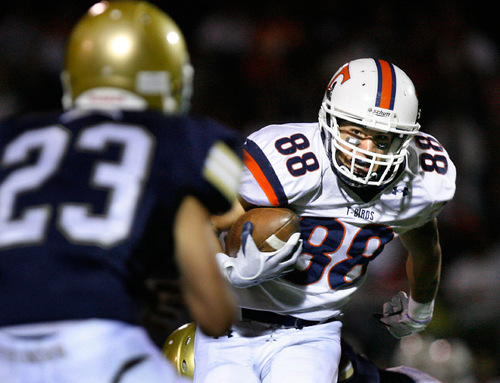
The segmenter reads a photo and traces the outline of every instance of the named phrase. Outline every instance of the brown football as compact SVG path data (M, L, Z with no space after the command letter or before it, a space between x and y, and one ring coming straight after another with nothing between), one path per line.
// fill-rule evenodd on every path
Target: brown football
M288 208L254 208L242 215L231 227L228 233L225 241L226 249L226 254L234 258L241 245L241 234L244 223L249 221L253 223L253 228L252 237L259 250L265 252L271 252L277 250L282 247L292 234L299 232L299 220L296 214Z

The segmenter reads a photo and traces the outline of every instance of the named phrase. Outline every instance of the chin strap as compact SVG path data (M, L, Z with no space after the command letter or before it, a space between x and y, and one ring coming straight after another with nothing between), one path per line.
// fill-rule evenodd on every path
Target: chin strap
M331 147L332 149L331 141L332 143L332 138L331 134L325 131L325 129L321 129L321 138L322 138L326 153L330 163L332 169L336 172L336 169L333 162L333 157Z

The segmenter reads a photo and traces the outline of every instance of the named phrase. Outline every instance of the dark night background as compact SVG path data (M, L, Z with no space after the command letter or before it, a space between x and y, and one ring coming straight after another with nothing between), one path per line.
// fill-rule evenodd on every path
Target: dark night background
M153 1L176 21L185 34L196 72L192 112L210 116L246 134L270 123L316 121L325 86L339 66L355 58L374 57L391 61L405 71L415 83L420 101L422 130L436 136L449 152L458 169L456 196L440 216L440 230L444 259L442 281L433 322L424 334L399 342L374 321L371 314L381 309L381 304L401 289L407 289L404 271L404 253L397 243L373 263L367 282L349 306L345 319L345 334L355 347L383 366L410 365L428 372L447 383L500 382L499 352L500 337L498 293L500 286L500 239L497 220L500 216L499 109L499 76L498 13L475 2L445 1L406 1L384 0L373 3L313 0L291 4L286 0L241 2L229 1L186 1ZM63 66L64 45L73 25L94 1L46 1L16 0L0 4L0 118L12 114L60 108L61 91L59 74Z

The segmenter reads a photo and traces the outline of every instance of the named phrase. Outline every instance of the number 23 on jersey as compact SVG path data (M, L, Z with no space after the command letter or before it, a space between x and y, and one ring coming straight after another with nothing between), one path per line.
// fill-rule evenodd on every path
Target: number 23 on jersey
M71 132L60 126L51 126L24 132L7 144L0 158L0 166L4 169L15 167L0 183L0 248L26 244L35 244L43 240L52 215L57 213L57 224L59 229L68 240L75 243L111 247L128 237L130 232L144 180L147 176L150 155L154 145L153 139L142 127L104 123L83 129L75 139L74 149L84 152L102 153L110 143L121 146L122 152L119 162L108 162L96 160L91 178L88 182L89 186L109 190L107 207L105 213L97 215L88 204L63 201L57 206L44 205L27 207L16 217L15 212L16 200L21 194L34 193L57 173L70 147L72 140ZM27 162L33 150L39 153L34 163Z

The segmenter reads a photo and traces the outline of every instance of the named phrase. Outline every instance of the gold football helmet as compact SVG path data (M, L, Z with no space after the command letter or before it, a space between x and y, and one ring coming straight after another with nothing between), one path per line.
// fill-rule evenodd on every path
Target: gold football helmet
M183 34L175 22L161 10L146 1L130 1L102 1L93 5L77 24L70 35L65 61L65 69L62 74L63 90L63 106L66 110L72 107L85 108L143 110L148 109L156 109L171 115L188 111L192 88L193 71Z
M191 322L183 325L171 333L165 342L162 349L163 353L174 365L181 376L183 376L192 378L194 373L194 347L196 324Z

